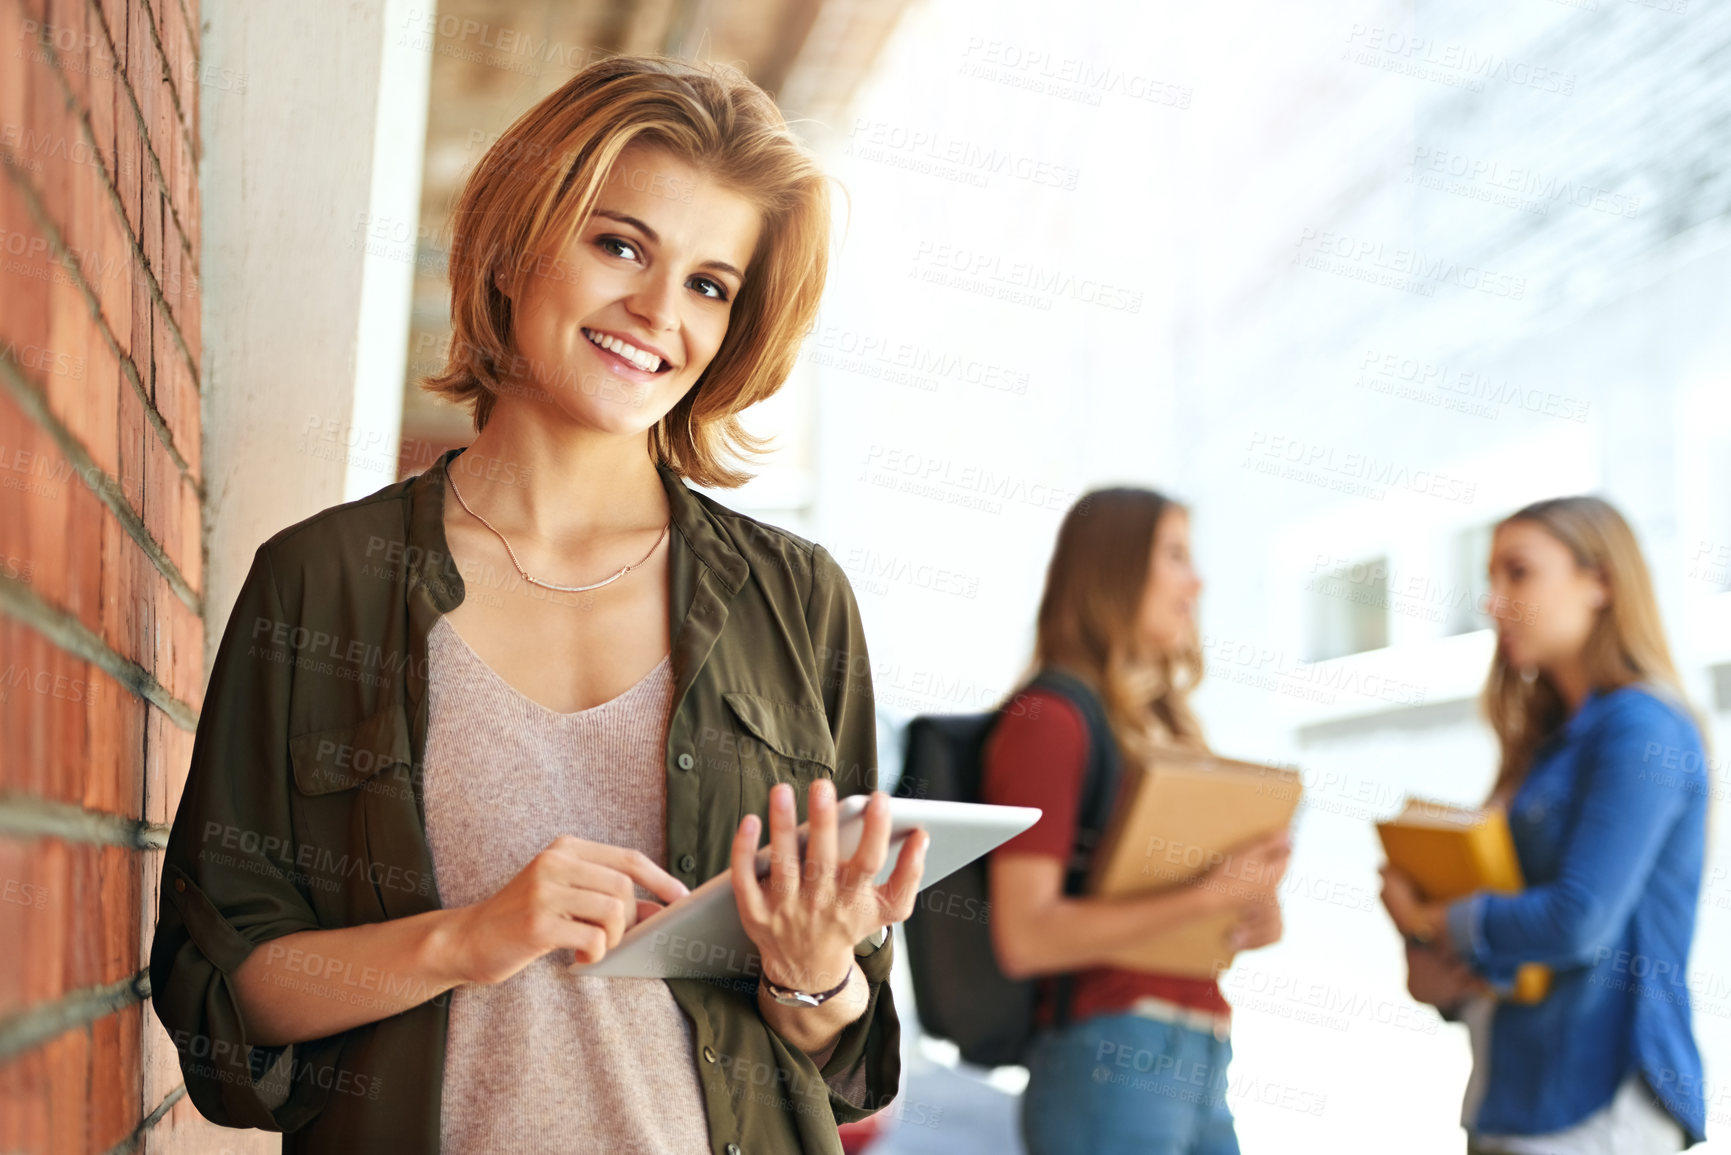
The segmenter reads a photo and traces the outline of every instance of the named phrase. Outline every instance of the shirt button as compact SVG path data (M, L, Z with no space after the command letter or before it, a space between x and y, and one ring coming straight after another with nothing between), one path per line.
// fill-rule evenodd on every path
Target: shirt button
M690 770L693 768L695 760L689 752L680 753L677 759L677 764L681 770Z
M688 873L693 871L697 864L694 856L688 853L679 858L679 866L681 870Z
M716 1061L716 1053L711 1045L706 1044L701 1051L706 1062L712 1063Z
M184 892L186 888L186 884L184 879L176 878L173 884L176 891Z
M736 1143L728 1143L725 1149L726 1155L741 1155L741 1149Z

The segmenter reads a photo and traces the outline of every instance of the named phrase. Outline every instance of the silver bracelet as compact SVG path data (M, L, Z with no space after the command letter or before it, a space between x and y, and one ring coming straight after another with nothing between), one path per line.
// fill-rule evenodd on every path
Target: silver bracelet
M849 984L856 965L850 960L849 968L842 981L830 990L814 993L809 993L780 986L767 978L766 974L760 971L760 982L764 990L779 1004L791 1006L817 1006L842 992Z

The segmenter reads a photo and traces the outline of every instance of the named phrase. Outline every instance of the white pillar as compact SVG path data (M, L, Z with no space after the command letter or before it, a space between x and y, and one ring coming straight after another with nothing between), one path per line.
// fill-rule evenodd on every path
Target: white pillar
M247 0L206 0L201 56L206 75L241 77L239 85L201 87L203 269L203 474L205 486L207 669L256 545L278 530L338 502L373 491L394 479L430 62L422 37L413 36L407 4L392 0L336 5L260 4ZM383 256L369 256L368 241L406 232L406 244L385 244Z

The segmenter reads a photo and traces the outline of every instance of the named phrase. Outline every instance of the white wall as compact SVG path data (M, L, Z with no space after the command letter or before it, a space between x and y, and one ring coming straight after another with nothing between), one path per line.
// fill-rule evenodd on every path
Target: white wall
M428 54L403 45L410 14L405 4L279 5L214 0L203 7L202 65L246 78L245 90L201 89L203 241L203 408L207 559L208 669L230 607L257 545L277 530L333 504L378 489L394 478L411 265L367 255L369 224L392 212L416 219L427 93ZM351 468L362 457L390 462L389 473Z

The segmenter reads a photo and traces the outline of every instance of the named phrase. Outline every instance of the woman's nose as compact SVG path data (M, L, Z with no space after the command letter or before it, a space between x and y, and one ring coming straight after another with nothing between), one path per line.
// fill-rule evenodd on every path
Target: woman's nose
M676 288L669 277L654 276L648 278L627 299L627 308L640 318L653 331L668 329L674 326L677 318L676 305Z

